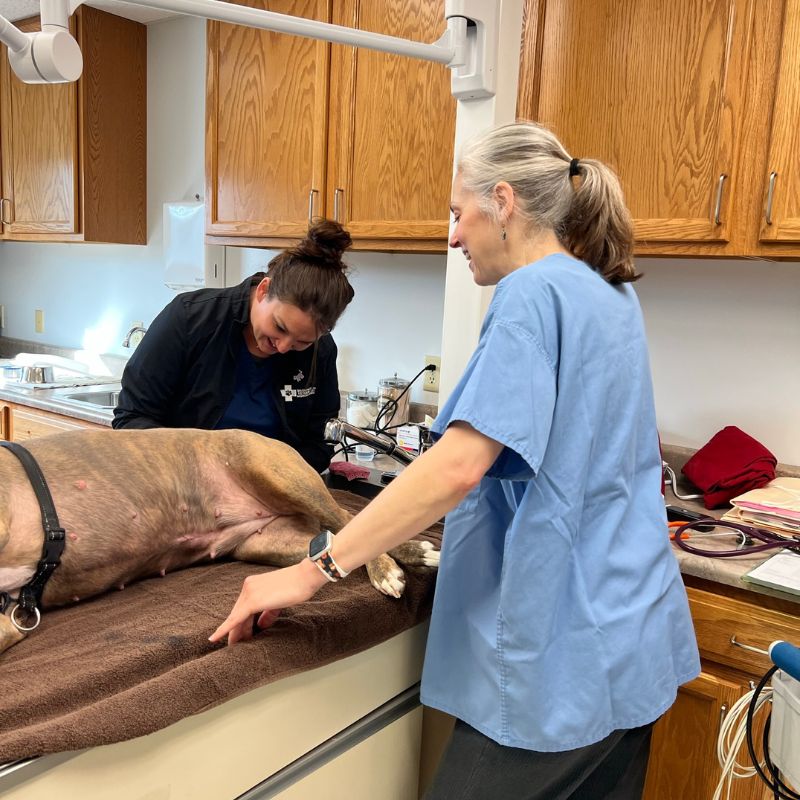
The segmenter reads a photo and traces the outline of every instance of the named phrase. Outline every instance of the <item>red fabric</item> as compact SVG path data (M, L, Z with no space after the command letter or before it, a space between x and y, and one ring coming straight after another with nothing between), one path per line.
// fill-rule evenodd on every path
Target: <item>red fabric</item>
M370 473L370 469L351 463L353 462L335 461L330 464L329 468L332 473L341 475L349 481L356 479L365 479L369 477Z
M710 510L725 505L732 498L749 490L761 487L775 478L776 457L759 442L735 426L727 426L716 434L686 462L682 470L683 474L704 493L704 506Z

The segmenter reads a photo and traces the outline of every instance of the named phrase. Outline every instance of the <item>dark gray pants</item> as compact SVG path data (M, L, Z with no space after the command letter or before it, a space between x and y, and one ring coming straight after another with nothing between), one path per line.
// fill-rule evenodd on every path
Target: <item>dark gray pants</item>
M640 800L644 784L653 724L634 729L615 731L600 742L574 750L551 753L534 751L500 745L458 719L453 733L431 787L423 800Z

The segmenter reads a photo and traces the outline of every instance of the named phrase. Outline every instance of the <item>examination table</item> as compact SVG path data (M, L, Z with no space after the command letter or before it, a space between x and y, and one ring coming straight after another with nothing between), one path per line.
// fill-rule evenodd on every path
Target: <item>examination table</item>
M236 562L219 562L144 580L95 599L44 613L40 628L0 657L0 765L0 798L35 800L52 797L220 800L227 798L298 800L303 797L348 798L374 797L379 786L394 799L416 797L421 717L417 690L436 573L423 568L406 569L406 592L400 601L380 594L370 585L363 568L339 584L326 586L309 602L285 611L275 625L249 642L230 647L209 644L207 637L227 615L246 576L270 568ZM337 503L354 512L367 501L347 492L333 491ZM436 524L422 536L440 546L441 526Z

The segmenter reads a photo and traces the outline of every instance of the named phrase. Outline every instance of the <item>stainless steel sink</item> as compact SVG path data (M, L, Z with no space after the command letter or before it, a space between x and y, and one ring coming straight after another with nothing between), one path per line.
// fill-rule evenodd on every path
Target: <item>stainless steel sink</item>
M84 403L104 408L114 408L117 404L119 394L119 390L88 390L63 395L63 399Z

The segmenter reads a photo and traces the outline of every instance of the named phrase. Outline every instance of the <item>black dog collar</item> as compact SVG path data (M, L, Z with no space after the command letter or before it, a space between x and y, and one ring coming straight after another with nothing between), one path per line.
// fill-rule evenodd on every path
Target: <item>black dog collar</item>
M0 446L7 448L19 459L30 481L41 510L44 539L42 554L33 577L19 592L18 604L27 614L35 616L35 623L29 627L21 626L12 613L12 622L19 628L26 631L37 627L40 617L39 607L46 583L59 564L65 545L65 531L60 525L51 495L43 474L36 461L29 451L16 442L0 441Z

